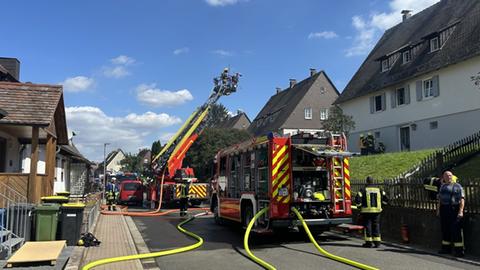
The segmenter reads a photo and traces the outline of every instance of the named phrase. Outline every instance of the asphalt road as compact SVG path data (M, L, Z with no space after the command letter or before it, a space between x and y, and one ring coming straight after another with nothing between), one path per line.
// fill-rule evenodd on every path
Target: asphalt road
M243 230L234 224L220 225L215 224L211 216L198 218L183 227L203 238L205 242L203 246L196 250L184 253L157 258L156 261L161 270L222 269L234 270L239 269L264 269L249 259L243 247ZM361 247L361 240L340 234L328 232L317 238L320 245L329 252L337 255L382 269L433 269L437 270L450 269L480 269L477 266L417 251L394 247L385 245L377 249L367 249ZM265 260L280 270L285 269L293 270L308 269L357 269L350 266L329 259L320 255L311 242L307 242L304 235L299 233L290 233L282 235L271 235L265 236L251 235L250 248L256 256ZM158 217L135 217L134 220L151 252L191 245L196 241L176 230L176 226L182 219L177 215Z

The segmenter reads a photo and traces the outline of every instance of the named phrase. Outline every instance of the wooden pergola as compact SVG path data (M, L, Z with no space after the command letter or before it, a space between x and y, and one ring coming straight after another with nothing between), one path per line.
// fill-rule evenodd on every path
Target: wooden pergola
M68 144L67 128L65 116L62 86L24 83L0 82L0 107L9 114L0 119L0 130L12 137L17 139L20 144L31 144L30 163L30 170L28 174L14 172L0 173L0 181L5 182L10 186L14 187L17 191L27 196L29 202L36 203L40 202L40 196L52 195L54 182L56 159L55 161L57 144L63 145ZM45 144L45 173L41 174L37 173L37 166L39 158L39 144Z

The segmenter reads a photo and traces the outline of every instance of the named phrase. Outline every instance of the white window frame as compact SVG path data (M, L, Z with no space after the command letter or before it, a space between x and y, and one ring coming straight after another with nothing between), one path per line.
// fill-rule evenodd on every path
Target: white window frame
M422 81L422 93L423 99L430 99L434 97L433 94L433 78L429 78ZM428 84L429 87L427 88L426 86L428 82L429 86Z
M312 118L312 109L310 106L309 108L305 108L304 111L304 118L307 120L311 120Z
M389 69L389 62L388 58L381 61L381 66L382 72L388 71Z
M434 52L439 50L440 48L440 42L439 37L435 37L431 39L430 40L430 52ZM435 44L436 44L436 47L432 46Z
M409 50L402 52L402 60L403 62L401 63L405 64L411 62L412 58L412 54L410 50Z
M329 109L327 108L321 108L320 111L320 120L327 120L329 115Z
M402 106L406 105L406 91L405 87L399 87L401 88L397 88L395 92L395 97L397 106ZM400 90L403 90L403 103L400 103L400 95L399 97Z
M374 96L374 111L375 113L383 111L384 107L383 109L383 95L378 95ZM377 97L380 97L380 110L377 110Z

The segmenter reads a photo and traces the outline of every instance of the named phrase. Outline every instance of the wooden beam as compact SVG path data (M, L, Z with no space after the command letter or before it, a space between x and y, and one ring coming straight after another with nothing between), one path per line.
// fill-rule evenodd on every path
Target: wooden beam
M32 127L32 136L31 153L30 172L28 186L28 201L31 203L38 203L40 200L41 186L39 182L37 182L41 179L37 176L37 166L39 155L39 147L38 143L39 137L39 127Z
M49 134L47 135L46 154L46 171L45 171L47 176L46 179L46 183L42 183L42 185L48 185L48 186L45 190L50 191L53 193L53 189L55 172L56 160L55 161L56 151L56 141L55 137ZM48 196L53 195L53 194L41 194L44 196Z

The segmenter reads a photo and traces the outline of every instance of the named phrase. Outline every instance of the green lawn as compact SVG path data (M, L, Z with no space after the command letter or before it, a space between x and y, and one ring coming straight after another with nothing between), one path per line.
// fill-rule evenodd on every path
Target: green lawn
M395 177L404 172L410 169L436 150L437 149L429 149L420 151L402 152L381 154L366 156L351 157L350 162L351 179L354 180L364 179L368 176L372 176L375 179L389 179Z
M467 179L471 180L476 179L480 179L480 155L477 155L466 162L458 166L453 169L453 173L461 179Z

